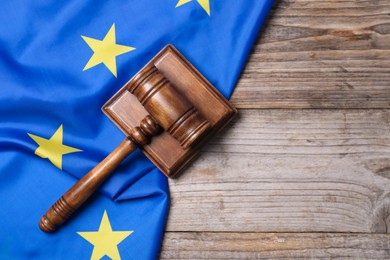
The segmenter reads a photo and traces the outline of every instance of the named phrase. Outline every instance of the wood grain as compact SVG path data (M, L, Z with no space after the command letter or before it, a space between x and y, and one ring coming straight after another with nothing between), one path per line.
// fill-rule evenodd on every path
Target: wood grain
M325 1L289 0L277 1L264 28L254 48L231 101L239 108L390 108L390 2L386 0L366 1L343 1L331 0Z
M189 232L177 233L167 232L164 239L163 250L161 254L161 259L267 259L271 258L282 259L280 258L289 259L305 258L314 259L333 259L337 258L346 259L390 259L390 241L387 235L355 234L335 234L325 233L321 234L303 233L299 234L283 233L209 233L205 232L197 233L187 233Z
M390 216L390 111L386 110L282 110L241 110L238 120L223 134L208 145L198 160L178 179L170 180L171 206L167 231L248 232L375 232L384 233L389 232Z
M359 1L327 0L276 0L272 11L254 47L231 100L239 109L240 116L231 128L208 146L197 161L178 179L170 180L172 204L161 254L161 259L248 259L269 258L350 259L390 259L390 223L390 0Z

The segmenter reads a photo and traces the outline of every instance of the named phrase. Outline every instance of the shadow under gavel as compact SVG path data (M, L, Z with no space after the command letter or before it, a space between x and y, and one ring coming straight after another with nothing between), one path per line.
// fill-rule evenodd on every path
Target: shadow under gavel
M60 226L93 194L109 176L112 171L131 153L138 147L142 147L150 142L152 137L159 134L163 130L167 132L179 142L184 150L192 146L208 132L210 125L208 121L186 97L177 91L173 85L157 70L155 66L149 66L144 69L142 73L136 75L129 84L127 90L137 97L139 101L144 107L149 114L140 122L139 126L132 129L129 136L124 139L116 149L65 193L46 213L41 219L39 223L40 229L46 232L53 232Z

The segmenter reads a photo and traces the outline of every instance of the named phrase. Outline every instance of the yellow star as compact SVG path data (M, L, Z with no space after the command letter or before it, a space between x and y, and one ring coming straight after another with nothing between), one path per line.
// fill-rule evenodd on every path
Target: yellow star
M197 1L201 6L207 13L210 17L210 7L209 0L197 0ZM176 6L177 7L178 7L187 3L191 2L193 0L179 0L179 1Z
M62 170L62 155L66 154L83 151L78 149L65 145L64 146L62 142L63 138L63 126L61 125L52 136L49 140L29 133L26 133L40 146L35 150L35 154L43 158L47 158L57 167Z
M120 255L117 246L120 243L134 231L112 231L111 225L106 211L105 210L100 224L99 230L94 232L76 232L81 236L93 245L95 245L91 256L91 260L98 260L105 256L107 256L114 260L120 259Z
M94 52L94 53L91 57L86 65L83 70L84 71L97 65L102 63L112 72L115 77L117 77L116 60L116 56L129 52L134 50L135 48L127 46L116 44L115 24L113 24L103 40L99 40L84 36L81 36L84 40Z

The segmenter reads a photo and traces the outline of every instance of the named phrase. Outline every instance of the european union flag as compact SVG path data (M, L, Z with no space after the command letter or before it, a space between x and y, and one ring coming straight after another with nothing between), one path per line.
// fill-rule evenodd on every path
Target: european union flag
M115 148L123 138L123 134L100 110L102 105L166 44L172 44L188 58L201 73L227 97L229 97L261 24L271 5L273 0L240 1L234 0L120 0L112 1L72 0L66 1L15 0L3 2L0 11L0 179L0 259L153 259L157 258L168 209L168 189L167 180L141 152L135 152L118 168L113 176L75 217L56 233L46 234L39 230L38 223L41 216L64 192Z

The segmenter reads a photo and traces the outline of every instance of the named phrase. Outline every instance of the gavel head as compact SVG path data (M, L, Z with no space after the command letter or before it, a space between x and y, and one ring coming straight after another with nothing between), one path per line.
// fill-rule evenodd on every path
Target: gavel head
M181 93L159 72L155 66L151 65L146 67L131 80L128 85L128 91L135 95L148 112L163 129L180 142L181 146L185 149L193 145L205 135L210 128L210 125L206 118L204 118L188 99Z

